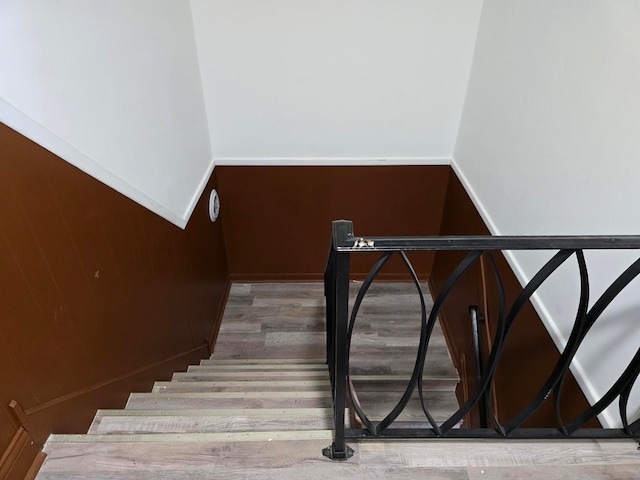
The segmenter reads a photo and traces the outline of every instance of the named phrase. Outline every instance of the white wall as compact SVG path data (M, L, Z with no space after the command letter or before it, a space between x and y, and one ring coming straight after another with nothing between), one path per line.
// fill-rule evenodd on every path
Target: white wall
M454 154L454 164L495 234L640 234L640 82L640 1L544 0L533 1L485 0L464 110ZM638 322L640 283L637 279L603 319L579 353L576 373L590 401L604 393L640 345ZM556 274L551 285L541 292L537 306L558 345L564 343L575 314L577 295L577 269L573 266ZM613 278L638 256L627 252L608 257L592 254L588 260L593 287L591 304ZM541 255L514 255L521 279L530 279L542 261ZM616 407L600 418L609 425L617 424ZM633 411L640 403L640 395L635 395Z
M190 9L189 0L30 0L2 0L0 7L0 120L85 171L180 226L184 226L213 167Z
M191 0L213 152L217 164L297 164L448 163L451 157L463 103L482 0L272 0Z

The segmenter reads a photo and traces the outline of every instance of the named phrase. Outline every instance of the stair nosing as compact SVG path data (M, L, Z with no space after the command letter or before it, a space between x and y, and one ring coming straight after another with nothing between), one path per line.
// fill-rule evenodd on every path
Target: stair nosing
M258 365L262 364L266 365L271 364L288 364L292 365L301 364L322 364L326 366L326 359L322 358L300 359L283 358L277 359L273 358L255 359L220 359L210 358L201 360L200 365L250 365L254 364Z
M132 393L128 399L149 399L150 397L162 399L179 398L209 398L213 399L218 398L323 398L327 397L331 398L331 392L327 392L323 391L319 392L315 391L297 391L289 392L285 391L269 392L244 392L194 392L158 393L154 392L142 393Z
M248 377L252 378L271 377L277 376L284 377L324 377L328 379L329 375L328 371L318 371L313 370L309 371L275 371L271 372L253 371L208 372L175 372L172 378L177 378L198 376L207 377Z
M288 415L293 416L316 415L333 414L333 408L269 408L265 409L261 408L251 409L223 409L101 409L96 413L96 417L158 416L205 416L218 417L241 416L250 416L263 417Z
M304 430L282 431L250 432L177 433L151 433L129 434L51 434L44 448L52 444L73 443L162 443L185 442L245 442L254 441L261 442L297 440L331 440L333 436L333 430Z
M187 388L191 386L229 387L268 387L285 386L289 387L294 386L325 386L330 387L330 379L312 379L310 380L293 380L289 381L285 380L259 380L251 381L252 380L243 381L158 381L154 383L154 387L158 387L177 386Z

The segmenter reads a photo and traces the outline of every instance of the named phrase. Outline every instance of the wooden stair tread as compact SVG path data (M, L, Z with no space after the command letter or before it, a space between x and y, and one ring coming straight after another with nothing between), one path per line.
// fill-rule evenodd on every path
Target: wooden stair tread
M289 432L299 430L327 430L333 427L333 415L331 413L297 416L286 413L272 416L260 415L196 415L149 415L128 417L122 416L97 416L89 430L89 434L123 434L172 433L201 433L283 431Z
M281 431L251 432L221 432L199 433L172 433L128 434L97 434L93 435L81 434L52 434L47 441L48 445L59 443L69 444L74 443L167 443L200 442L206 443L217 442L263 442L296 440L331 440L334 432L328 429L321 430Z
M221 364L217 365L193 365L188 367L187 372L212 372L231 371L235 372L240 371L283 371L320 370L328 373L328 368L326 364Z
M137 409L104 409L98 410L96 416L106 417L107 416L162 416L239 416L265 417L282 416L282 415L295 416L332 415L333 411L331 408L302 408L288 409L284 408L274 409L236 409L230 408L228 409L151 409L147 410Z
M322 358L243 358L220 358L212 356L210 359L203 359L200 363L201 366L210 365L257 365L280 364L293 364L291 365L300 364L321 364L326 366L326 359Z
M156 393L179 392L203 392L226 391L230 392L234 391L238 392L261 391L328 391L330 388L330 383L328 379L311 379L309 380L290 380L278 381L270 380L248 381L199 381L185 382L181 381L159 382L155 382L152 392Z
M257 396L250 398L244 398L236 396L212 397L208 394L197 393L193 395L185 394L138 397L128 400L127 409L165 409L188 408L202 409L219 408L328 408L332 406L332 399L330 394L322 392L294 392L287 396ZM306 396L291 396L297 393L306 393ZM148 394L152 396L161 394Z
M275 380L290 379L317 378L329 379L329 374L327 370L322 371L311 370L307 371L276 371L272 372L256 371L240 371L218 372L177 372L173 374L172 381L186 381L211 380L218 379L222 380L239 379L271 379Z

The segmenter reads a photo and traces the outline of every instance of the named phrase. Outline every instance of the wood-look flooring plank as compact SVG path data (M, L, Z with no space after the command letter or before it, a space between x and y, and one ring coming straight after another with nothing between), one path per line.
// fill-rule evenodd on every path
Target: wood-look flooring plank
M604 465L539 466L531 467L497 467L471 468L467 469L469 480L526 480L533 479L556 480L625 480L640 479L640 470L637 464L608 464Z
M65 444L108 443L124 444L147 443L161 443L174 444L178 443L255 442L298 441L322 439L331 441L334 433L330 430L321 430L279 431L241 432L185 433L156 433L148 434L144 433L132 434L96 434L92 435L76 434L52 434L47 441L47 446L59 443Z
M327 373L328 369L326 364L321 363L317 364L313 364L297 364L293 365L281 364L250 364L244 365L240 364L230 365L193 365L188 367L188 372L208 372L231 371L235 372L246 371L271 371L292 370L296 371L305 370L321 370Z
M288 364L292 365L305 364L324 364L326 366L324 357L312 358L265 358L263 359L254 357L241 359L221 359L213 356L209 359L204 359L201 361L201 365L258 365L281 364Z
M285 408L271 409L267 408L261 409L237 409L231 408L229 409L184 409L162 410L139 410L117 409L102 409L97 412L97 415L102 417L111 416L122 416L126 417L135 416L143 416L147 415L160 416L166 415L171 416L177 415L196 416L250 416L258 418L267 417L287 416L296 417L332 415L333 409L329 408L303 408L289 409Z
M183 382L156 382L151 393L188 392L254 392L261 391L266 392L285 391L303 391L328 392L330 389L330 383L328 379L314 379L310 380L288 381L255 381L221 382L217 381Z
M316 480L320 478L334 478L334 476L357 480L385 479L396 480L469 480L465 469L407 469L399 471L378 466L364 467L345 462L339 466L328 464L274 468L235 468L211 466L210 470L189 470L187 466L183 470L161 471L145 471L140 469L130 472L126 471L126 478L132 480L207 480L224 478L226 480ZM48 472L37 478L44 480L113 480L113 472L92 471L88 476L85 472L72 474L56 472Z
M186 433L246 432L283 431L289 432L299 430L330 430L333 426L333 416L332 412L316 415L289 415L290 411L296 409L290 409L282 414L271 416L262 415L256 416L250 414L242 415L156 415L150 414L143 416L98 416L90 430L90 434L115 434Z
M327 370L311 370L289 371L201 371L177 372L173 374L172 381L204 381L239 379L268 380L301 379L329 379L329 374Z
M536 446L525 445L513 452L504 442L471 442L467 441L427 442L370 442L352 443L356 454L346 462L331 462L317 453L327 444L326 440L257 443L241 442L228 444L190 442L173 445L160 443L146 444L48 444L46 448L49 459L38 478L46 480L75 479L97 480L113 478L149 478L160 479L197 478L252 478L256 479L342 478L451 479L510 479L514 480L576 478L583 480L638 478L638 463L607 464L610 458L588 445L574 445L574 449L562 449L551 457L541 456L533 466L526 450ZM413 455L421 457L423 463L439 464L427 466L413 466ZM583 463L576 453L589 453L587 461ZM404 453L408 444L411 451L408 459ZM474 462L483 464L467 468L466 464ZM505 461L507 465L495 465Z
M611 458L594 440L574 441L508 441L448 440L446 441L406 441L401 443L401 448L393 442L364 443L360 444L360 456L362 461L375 461L380 454L385 456L388 463L399 468L410 467L436 468L449 467L507 467L528 466L604 465L610 462Z
M269 394L279 394L283 392L248 392L246 397L238 398L238 395L214 397L210 396L214 393L203 393L198 392L189 394L173 393L167 395L159 394L149 394L145 396L139 396L130 398L126 409L165 409L188 408L206 409L215 408L326 408L332 407L332 397L324 392L290 392L285 396L279 395L269 396ZM262 393L258 396L249 396L254 393ZM218 392L222 394L227 392Z

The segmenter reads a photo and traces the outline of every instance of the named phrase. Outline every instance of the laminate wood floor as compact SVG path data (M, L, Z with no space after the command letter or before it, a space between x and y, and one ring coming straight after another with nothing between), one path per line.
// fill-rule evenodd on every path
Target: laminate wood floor
M233 284L213 356L184 372L177 372L170 382L156 382L152 392L132 394L125 410L99 410L87 435L52 435L45 448L48 456L37 478L41 480L173 479L297 479L348 478L477 480L482 479L640 479L640 455L632 441L599 442L595 441L554 442L542 441L418 441L351 442L355 455L346 462L333 462L321 456L321 449L331 443L331 402L327 372L324 364L324 297L321 283ZM362 308L354 333L350 371L362 403L373 417L382 416L397 399L413 365L419 330L420 310L412 285L398 283L374 285ZM457 379L440 327L435 330L425 368L428 391L427 402L437 417L446 418L456 407L453 392ZM402 421L417 421L422 411L413 398ZM359 286L353 284L352 300Z

